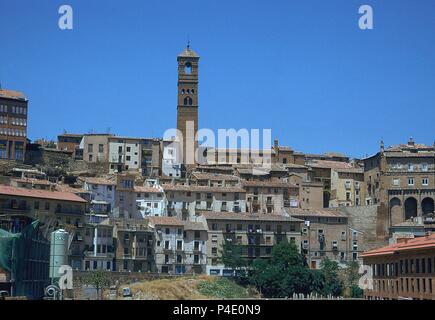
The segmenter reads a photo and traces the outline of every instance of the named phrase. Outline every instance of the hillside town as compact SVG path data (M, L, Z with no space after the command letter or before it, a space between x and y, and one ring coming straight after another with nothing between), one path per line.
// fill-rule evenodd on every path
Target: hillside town
M182 143L175 137L131 137L105 132L60 132L55 141L27 138L29 111L33 100L18 88L0 90L0 235L5 238L32 231L32 236L24 239L26 249L12 259L6 246L0 247L0 289L19 296L38 297L43 295L47 284L51 235L60 230L67 234L67 263L74 272L81 273L94 270L108 270L115 276L122 273L164 275L202 274L216 276L231 276L235 271L223 263L221 257L225 242L242 246L241 256L248 261L271 258L273 246L284 242L295 244L309 269L319 269L325 258L334 261L344 269L351 262L369 266L373 273L373 288L364 290L365 297L372 299L396 299L404 296L419 299L435 299L435 218L434 213L435 191L435 145L424 145L410 137L408 141L379 141L379 150L360 150L372 154L359 160L337 152L313 154L306 150L300 151L279 143L279 137L273 137L270 150L264 150L259 154L243 148L228 149L219 153L219 159L206 150L206 160L198 164L187 161L194 156L182 151L191 142L199 150L197 138L189 139L188 122L193 122L194 133L198 132L198 114L199 56L189 45L177 57L178 69L177 106L173 108L174 124L185 138ZM270 155L266 166L261 160L265 154Z

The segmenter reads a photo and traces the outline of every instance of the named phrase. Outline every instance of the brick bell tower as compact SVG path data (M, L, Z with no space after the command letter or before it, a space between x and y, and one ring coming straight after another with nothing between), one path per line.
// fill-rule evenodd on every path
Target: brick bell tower
M198 67L199 55L190 48L190 43L188 43L187 48L177 56L178 66L178 91L177 114L177 129L182 133L183 137L182 160L183 164L195 164L195 153L197 149L197 142L195 137L198 130Z

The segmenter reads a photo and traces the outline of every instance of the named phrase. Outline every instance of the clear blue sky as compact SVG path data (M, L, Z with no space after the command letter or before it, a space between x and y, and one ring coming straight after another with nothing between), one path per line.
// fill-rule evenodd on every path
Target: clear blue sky
M272 128L272 137L279 137L280 143L308 153L332 151L343 152L356 157L377 152L381 136L387 145L404 142L412 135L417 142L431 144L435 141L435 0L359 0L300 1L248 0L176 0L84 1L70 0L56 1L0 0L0 30L2 34L0 56L0 78L3 88L23 91L29 98L29 139L54 138L65 129L72 133L95 131L104 132L110 127L112 133L131 136L162 136L164 131L176 126L177 55L185 46L189 34L193 49L200 54L200 126L216 130L220 128ZM68 3L74 8L74 31L61 31L58 27L58 7ZM372 5L374 12L374 30L364 31L358 28L358 7L363 4Z

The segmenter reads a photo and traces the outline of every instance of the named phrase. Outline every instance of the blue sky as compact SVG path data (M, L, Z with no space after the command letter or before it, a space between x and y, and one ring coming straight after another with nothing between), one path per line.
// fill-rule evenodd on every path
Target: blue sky
M432 145L435 139L435 0L363 0L296 1L252 0L198 0L56 1L0 0L0 28L2 35L0 55L0 78L3 88L22 91L29 97L29 139L53 138L64 130L68 132L104 132L108 130L119 135L157 137L176 125L177 54L184 49L189 35L194 50L201 55L199 95L200 103L199 128L272 128L272 137L278 137L281 144L309 153L335 151L358 157L377 152L381 136L387 145L405 142L411 135L418 142ZM58 7L68 3L74 8L74 31L61 31L58 27ZM374 12L374 30L358 29L358 7L363 4L372 5Z

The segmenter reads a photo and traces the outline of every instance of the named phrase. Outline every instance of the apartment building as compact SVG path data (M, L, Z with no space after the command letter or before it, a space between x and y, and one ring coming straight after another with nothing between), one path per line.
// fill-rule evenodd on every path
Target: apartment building
M376 155L363 159L365 172L364 171L367 192L366 203L379 203L378 214L378 234L387 235L390 227L415 217L427 217L433 214L434 210L435 194L435 146L428 146L421 144L416 144L411 137L406 144L402 144L385 148L383 142L381 142L380 150Z
M246 193L244 189L240 187L217 187L193 185L169 184L163 184L162 186L165 192L168 203L168 216L176 216L184 220L194 220L194 217L198 215L198 212L207 210L212 211L237 212L246 212Z
M116 180L114 176L110 176L106 177L79 177L79 182L83 183L83 189L90 193L90 210L92 213L109 214L115 206L116 184Z
M20 232L22 228L37 219L54 228L62 228L69 232L70 236L69 261L70 265L75 269L82 269L82 264L84 244L83 239L83 231L87 201L78 196L74 193L22 188L0 185L0 227L11 232Z
M0 159L4 159L20 161L24 161L27 139L27 126L28 104L28 100L23 93L15 91L2 89L0 87Z
M83 134L77 134L63 133L65 134L58 135L57 146L58 151L59 150L68 151L75 153L76 149L79 149L81 141L83 138Z
M273 152L272 153L272 162L287 165L289 164L304 165L305 161L305 156L303 153L295 151L291 148L287 146L279 146L279 144L278 139L274 139L274 144L272 148Z
M364 168L351 168L345 169L337 168L335 169L331 169L331 192L330 196L329 207L354 206L359 206L364 205L365 195Z
M149 217L150 225L154 230L155 234L155 256L156 270L161 273L177 274L196 273L204 273L207 260L206 255L207 227L199 222L190 222L182 221L175 217Z
M242 257L251 262L255 259L259 258L266 259L271 257L273 246L281 242L294 243L299 247L301 239L301 225L303 221L295 218L272 214L231 213L227 212L202 212L197 220L204 223L207 227L208 231L207 250L207 267L206 272L210 275L231 275L234 270L228 270L219 262L224 242L234 243L242 246Z
M162 169L161 165L162 161L162 145L163 145L161 140L156 138L146 138L141 140L141 164L142 174L147 177L159 177L162 173Z
M108 138L109 158L109 174L120 173L126 171L134 171L141 172L142 162L141 158L142 152L142 140L138 138L112 136Z
M161 143L163 144L162 167L162 175L168 177L172 178L177 179L182 177L182 157L180 151L179 143L175 141L171 140L165 140Z
M357 261L362 250L361 245L364 239L362 232L348 226L348 217L337 211L321 210L288 209L285 214L301 220L305 222L302 228L301 245L302 251L310 268L315 269L320 268L321 263L326 257L341 264L351 261Z
M135 218L144 218L150 216L167 216L167 200L164 191L162 187L157 179L147 179L143 186L135 186L134 190L137 196L136 202L137 208L136 207L137 213Z
M263 180L259 181L253 180L242 180L242 186L246 191L247 207L249 212L256 213L273 213L278 214L282 212L285 208L292 207L299 208L299 187L297 186L281 180Z
M435 234L431 234L413 239L405 239L398 243L368 251L363 253L362 256L364 266L369 269L364 295L367 299L380 300L435 300Z
M347 169L351 169L353 168L349 163L345 162L338 161L310 159L311 160L307 160L306 164L309 168L309 181L318 182L322 183L324 187L323 196L323 208L330 208L331 190L331 184L332 170Z
M111 219L110 222L113 227L113 232L115 239L116 255L115 270L120 271L145 272L156 272L154 257L154 230L149 226L149 222L147 219L143 220L125 219Z
M234 175L229 174L213 173L198 172L194 171L189 176L193 183L200 186L221 187L225 187L229 186L234 187L240 185L240 178Z
M113 228L107 215L102 222L99 218L103 215L95 215L87 215L86 219L84 239L85 247L84 251L83 266L83 271L100 269L103 270L114 271L115 265L114 266L115 254L115 246L113 234Z
M84 134L79 146L79 148L83 150L83 160L90 163L100 163L107 164L109 161L109 152L108 148L109 142L108 143L109 137L114 136L110 134L106 134Z
M323 192L324 190L323 183L317 182L301 182L299 186L299 207L302 209L308 209L315 210L323 208Z

